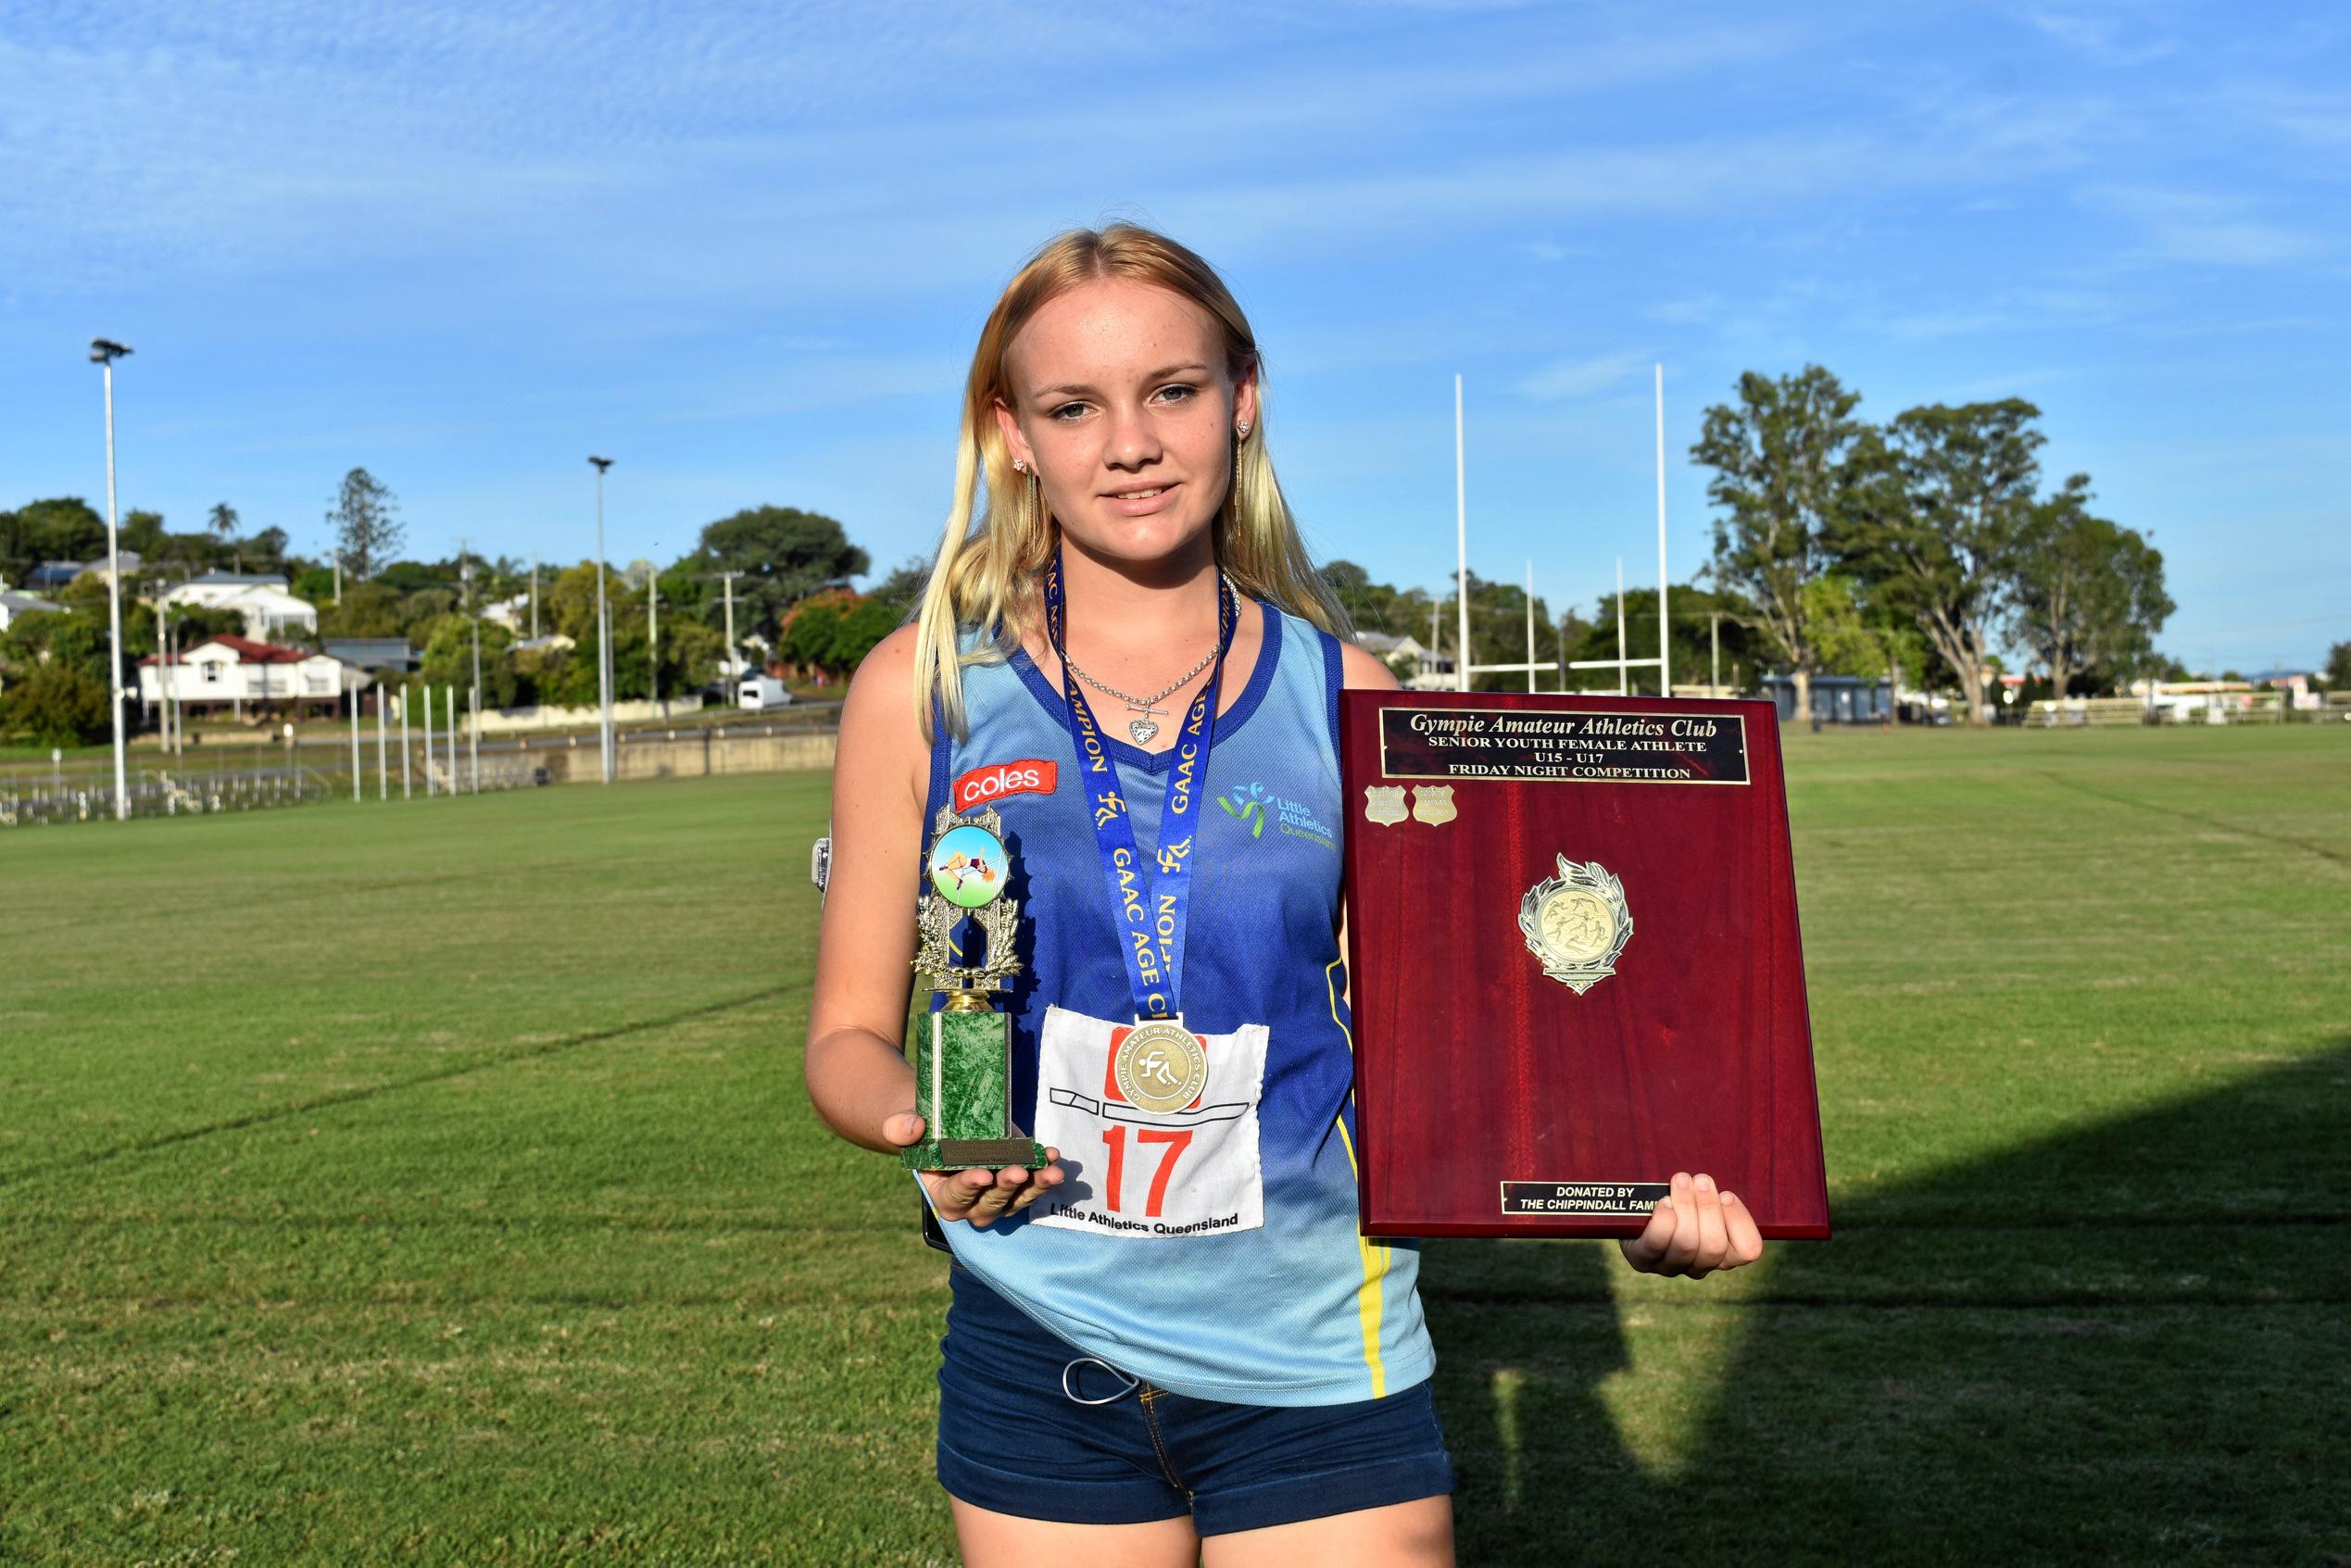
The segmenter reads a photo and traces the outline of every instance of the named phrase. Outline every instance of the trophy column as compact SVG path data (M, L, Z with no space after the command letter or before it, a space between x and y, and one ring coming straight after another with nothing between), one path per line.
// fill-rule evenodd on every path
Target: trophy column
M901 1162L907 1169L939 1170L1043 1165L1044 1147L1024 1135L1010 1117L1010 1017L993 1008L990 995L1018 971L1013 956L1018 906L1003 893L1009 868L999 813L991 809L965 821L942 809L926 864L934 892L919 898L916 971L933 976L946 1005L927 1014L913 1035L911 1058L917 1078L917 1112L924 1119L925 1141L902 1150ZM975 929L982 945L979 964L950 962L971 955L957 947L955 926L967 916L966 944Z

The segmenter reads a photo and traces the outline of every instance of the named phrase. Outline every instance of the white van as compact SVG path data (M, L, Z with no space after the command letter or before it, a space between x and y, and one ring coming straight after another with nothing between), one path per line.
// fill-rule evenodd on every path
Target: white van
M780 679L764 673L746 674L739 683L737 699L738 708L748 711L760 712L789 705L793 700L792 695Z

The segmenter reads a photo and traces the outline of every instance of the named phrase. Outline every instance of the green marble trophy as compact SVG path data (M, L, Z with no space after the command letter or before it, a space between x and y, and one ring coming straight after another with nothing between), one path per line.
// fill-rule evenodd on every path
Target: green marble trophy
M937 813L926 869L934 892L919 897L916 972L931 976L946 1002L918 1022L911 1053L917 1078L917 1111L924 1122L924 1141L901 1151L901 1162L907 1169L936 1170L1043 1166L1046 1150L1010 1121L1010 1017L993 1007L990 996L1018 971L1013 953L1018 908L1004 892L1010 866L998 811L987 808L965 819L944 808ZM980 962L958 964L952 960L972 956L957 945L956 927L966 917L981 940Z

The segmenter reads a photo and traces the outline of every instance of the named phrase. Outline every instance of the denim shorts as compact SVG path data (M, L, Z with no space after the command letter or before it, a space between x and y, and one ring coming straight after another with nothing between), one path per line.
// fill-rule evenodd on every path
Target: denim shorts
M1192 1399L1131 1377L1047 1330L958 1263L949 1271L952 1298L942 1350L937 1474L948 1493L976 1507L1022 1517L1073 1524L1136 1524L1190 1515L1201 1537L1253 1529L1452 1493L1454 1480L1427 1381L1381 1399L1326 1406L1262 1406Z

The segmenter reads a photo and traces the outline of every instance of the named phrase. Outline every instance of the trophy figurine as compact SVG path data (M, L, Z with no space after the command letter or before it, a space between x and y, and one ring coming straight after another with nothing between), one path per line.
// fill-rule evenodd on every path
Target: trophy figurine
M911 1056L917 1080L917 1112L924 1121L924 1140L901 1151L901 1164L911 1170L999 1169L1012 1164L1037 1168L1047 1160L1043 1146L1021 1133L1010 1119L1010 1018L993 1006L990 996L1018 970L1013 952L1018 906L1004 894L1010 866L998 811L989 808L965 819L944 808L937 813L926 869L933 891L918 899L918 948L912 968L933 978L945 1001L915 1033ZM972 956L957 944L956 928L966 917L981 941L980 962L957 964L954 960Z

